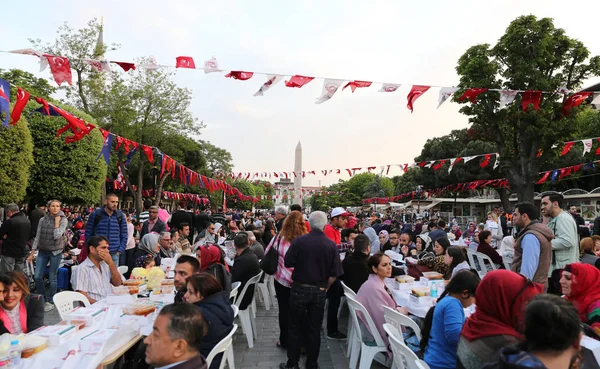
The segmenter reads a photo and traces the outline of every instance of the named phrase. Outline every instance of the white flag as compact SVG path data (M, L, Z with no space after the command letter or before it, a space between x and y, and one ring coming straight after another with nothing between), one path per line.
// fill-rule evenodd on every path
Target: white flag
M453 168L454 164L456 160L456 158L452 158L451 160L450 158L450 165L448 171L449 175L450 173ZM440 104L441 106L441 103Z
M320 104L332 98L344 81L343 80L329 79L325 79L323 85L322 91L322 95L315 102L316 104Z
M268 75L268 79L260 88L254 95L255 96L263 96L266 91L279 82L283 79L283 76Z
M438 108L454 93L459 89L456 87L442 87L439 92L439 101ZM451 166L449 170L451 170Z
M25 48L27 49L20 49L9 51L11 53L26 55L30 55L37 56L40 60L40 72L44 71L48 64L47 58L43 57L43 53L37 50L29 48Z
M108 60L93 60L87 59L83 61L99 72L109 72L111 71Z
M600 94L598 94L591 103L593 105L598 108L599 106L600 108Z
M500 93L500 104L499 109L503 109L505 107L509 104L513 102L515 98L518 93L518 91L512 90L501 90Z
M471 160L479 156L469 156L467 157L463 157L463 162L466 163Z
M592 139L584 139L586 140L582 140L583 146L584 146L583 155L590 152L592 148Z
M499 165L499 155L497 152L495 155L495 160L493 168L495 170Z
M214 56L210 59L204 62L204 70L205 74L211 73L214 72L219 72L220 70L218 67L218 63L215 57Z
M566 95L571 93L571 90L568 89L566 85L566 82L562 82L561 85L556 91L558 93Z
M427 164L423 167L430 168L432 167L432 166L436 161L434 160L432 161L431 161Z
M151 56L148 62L141 65L140 66L140 67L145 69L148 71L152 71L158 69L159 67L154 56Z
M402 85L398 84L392 84L384 83L378 92L394 92Z

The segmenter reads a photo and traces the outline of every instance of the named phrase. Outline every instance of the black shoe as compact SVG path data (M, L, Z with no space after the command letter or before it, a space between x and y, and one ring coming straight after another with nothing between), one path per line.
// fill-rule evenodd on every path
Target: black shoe
M327 338L333 340L344 340L348 337L342 333L338 331L337 331L332 334L327 333Z
M288 365L288 363L286 362L282 363L280 363L279 366L280 369L299 369L299 365L298 364L292 365Z

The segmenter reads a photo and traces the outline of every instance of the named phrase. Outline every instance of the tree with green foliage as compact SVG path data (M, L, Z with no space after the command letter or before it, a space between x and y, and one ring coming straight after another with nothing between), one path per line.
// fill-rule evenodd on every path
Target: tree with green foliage
M28 92L34 97L40 97L46 99L50 98L56 91L56 88L50 85L46 79L36 77L31 73L18 69L13 69L6 71L0 70L0 78L10 82L12 84L22 88ZM16 101L16 95L17 89L11 86L11 101Z
M67 144L64 138L73 133L66 133L56 138L56 132L67 123L62 117L53 117L31 112L40 106L35 103L29 103L24 111L24 116L28 117L29 124L33 141L33 152L35 164L32 168L30 181L27 190L28 196L36 203L42 203L55 198L67 203L90 204L99 202L101 194L101 189L106 177L106 165L102 159L96 159L103 146L103 137L99 130L93 130L79 141ZM63 104L52 102L58 107L92 124L97 124L93 118L79 110Z
M0 204L5 204L13 202L18 203L24 199L30 175L30 171L33 164L33 148L32 137L26 117L23 116L15 126L4 127L0 127Z
M539 90L549 92L543 95L539 110L530 105L525 112L522 108L522 96L518 95L511 105L500 109L499 93L490 91L480 95L474 105L465 100L460 111L468 116L471 124L471 138L493 143L500 154L500 165L513 190L517 193L520 201L533 201L535 183L542 164L555 160L557 153L552 148L553 144L570 138L576 131L574 121L581 107L572 110L565 118L561 111L565 97L556 91L564 84L568 90L576 90L588 77L600 75L600 56L589 57L589 51L581 42L566 35L565 31L554 26L552 19L546 18L538 19L532 15L520 17L511 22L505 33L492 48L489 44L476 45L468 49L460 58L456 69L460 79L459 87L464 89L455 94L454 101L458 100L465 88L470 87L517 90ZM541 149L542 155L536 156Z

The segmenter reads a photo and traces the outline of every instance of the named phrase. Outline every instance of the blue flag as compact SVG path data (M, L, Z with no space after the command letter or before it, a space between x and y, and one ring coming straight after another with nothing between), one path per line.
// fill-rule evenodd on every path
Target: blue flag
M110 155L112 148L113 138L113 134L109 133L106 138L103 147L96 160L97 161L102 155L107 165L111 164L110 163Z
M553 171L551 179L552 182L554 182L558 176L559 172L559 170L554 170L556 171Z
M61 116L54 108L52 105L49 105L49 114L45 111L44 106L41 107L32 111L31 114L35 113L35 112L39 113L43 115L50 116Z
M593 163L592 162L588 162L587 164L586 162L583 168L584 171L590 170L594 170L592 171L596 172L596 169Z
M127 156L124 166L127 167L135 154L138 148L134 147L133 148L129 153Z
M2 126L8 127L9 118L10 114L10 83L0 78L0 119L2 119L2 112L5 112L4 118L2 121Z

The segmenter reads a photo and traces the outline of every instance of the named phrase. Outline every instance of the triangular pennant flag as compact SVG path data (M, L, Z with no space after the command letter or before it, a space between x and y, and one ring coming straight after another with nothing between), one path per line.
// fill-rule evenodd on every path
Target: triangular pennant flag
M499 165L499 154L496 153L495 156L495 160L493 168L493 170L497 169L497 168Z
M216 72L219 72L218 63L215 57L214 56L210 59L205 61L204 64L204 70L205 74Z
M439 92L439 99L438 108L453 94L459 89L456 87L442 87Z
M71 71L70 64L68 59L63 57L46 54L43 55L47 60L51 70L54 79L59 86L64 82L66 82L70 85L72 85L72 76Z
M562 111L564 116L569 115L571 109L572 109L578 106L588 98L592 93L593 92L579 92L568 97L564 104Z
M591 103L593 106L597 108L600 107L600 94L598 94Z
M110 66L108 61L104 60L95 60L87 59L83 61L92 67L92 68L98 72L109 72L111 71Z
M112 134L108 134L105 139L104 144L101 150L96 159L97 162L102 155L107 166L110 164L110 155L112 148L113 136Z
M147 71L152 71L157 69L161 66L158 65L156 60L154 56L150 56L148 62L141 65L139 66Z
M408 95L407 96L408 104L407 102L407 107L411 112L412 114L413 110L413 105L416 100L428 90L429 90L430 86L413 85Z
M551 181L554 182L556 179L559 173L559 170L554 170L552 173Z
M592 148L592 139L583 139L582 142L584 147L583 151L583 155L590 152Z
M11 53L26 55L31 55L36 56L39 58L40 68L40 72L44 71L45 69L48 65L48 61L46 57L45 57L43 53L37 50L29 48L25 48L27 49L21 49L9 51Z
M565 142L565 144L560 154L560 156L563 156L567 154L571 149L575 142L571 141L573 142Z
M303 76L299 75L295 75L291 77L289 81L285 81L286 88L287 87L296 88L300 88L307 84L315 78L313 77Z
M153 148L149 146L145 145L142 145L142 149L145 154L146 154L147 158L150 163L154 163L154 161Z
M485 88L471 88L467 90L459 97L458 101L461 102L465 100L465 99L469 99L474 105L476 99L478 95L487 91L489 89Z
M502 109L508 105L513 102L519 91L511 90L501 90L500 93L500 100L499 109Z
M269 75L268 74L268 79L260 88L254 95L255 96L263 96L266 91L268 90L283 79L283 76Z
M320 104L332 98L339 88L343 82L342 80L330 79L325 79L323 83L322 93L320 97L315 101L316 104Z
M429 168L433 167L431 166L436 162L434 159L432 162L431 160L428 164L424 165L424 167Z
M450 159L450 165L448 171L449 175L450 174L455 164L456 164L463 160L462 156L457 158L454 158Z
M178 56L180 57L176 57L176 68L183 68L196 69L195 64L193 58L189 56Z
M542 95L541 91L528 90L523 93L522 100L522 110L527 112L529 104L533 104L533 108L538 111L541 100Z
M249 79L252 78L252 77L254 73L252 72L238 71L232 71L224 76L227 78L231 78L244 81Z
M487 154L484 156L484 160L480 163L480 166L482 169L488 166L491 158L491 154Z
M379 92L394 92L401 86L400 84L396 84L384 83L378 91Z
M121 62L113 61L111 62L118 65L126 72L127 72L130 70L136 70L136 67L134 63L126 62Z
M352 91L353 94L357 88L363 88L370 87L372 83L373 82L365 81L361 81L355 80L350 82L349 82L344 86L342 90L344 90L348 87L350 87Z
M403 167L403 172L406 173L408 172L408 164L404 164Z
M463 157L463 163L466 163L473 159L477 157L478 156L469 156L467 157Z
M20 119L22 112L29 100L30 96L29 92L26 91L19 87L17 90L17 99L12 111L11 116L11 120L10 124L15 126Z
M566 83L567 82L562 82L560 87L556 90L557 93L565 95L571 93L571 91L567 88Z
M446 162L446 160L441 160L439 163L432 166L432 169L435 171L439 170Z

